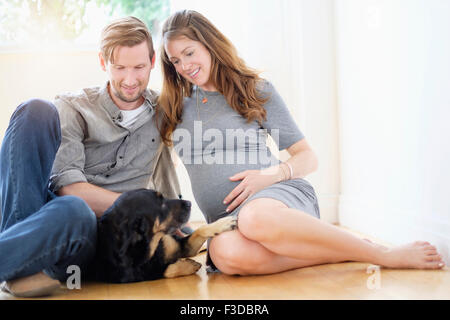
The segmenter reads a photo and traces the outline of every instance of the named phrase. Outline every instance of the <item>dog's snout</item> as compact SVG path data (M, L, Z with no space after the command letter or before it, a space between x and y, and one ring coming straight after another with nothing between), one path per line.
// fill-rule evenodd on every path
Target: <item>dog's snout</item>
M192 204L190 201L184 200L183 202L183 206L188 209L191 208Z

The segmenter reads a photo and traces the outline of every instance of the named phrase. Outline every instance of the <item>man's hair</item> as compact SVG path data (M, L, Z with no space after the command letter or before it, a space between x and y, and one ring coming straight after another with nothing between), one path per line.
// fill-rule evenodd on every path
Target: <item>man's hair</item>
M135 17L130 16L118 19L112 22L102 30L100 44L100 49L106 62L114 63L114 55L113 57L114 49L118 46L122 46L131 47L140 44L145 41L147 41L150 57L150 59L154 56L154 51L151 34L144 22Z

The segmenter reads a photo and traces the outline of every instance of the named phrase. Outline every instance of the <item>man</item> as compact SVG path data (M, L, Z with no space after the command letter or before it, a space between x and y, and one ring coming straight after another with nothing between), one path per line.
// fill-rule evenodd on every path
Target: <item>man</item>
M0 282L4 281L3 290L17 296L39 296L49 294L68 278L67 267L76 264L84 272L95 254L96 238L96 220L124 191L148 187L157 189L169 198L180 197L178 183L169 151L161 142L156 122L155 109L156 93L147 89L151 71L155 63L155 54L150 33L143 22L133 16L114 21L103 30L99 56L102 69L107 73L109 82L102 87L87 88L76 94L58 95L53 103L35 98L20 105L13 114L1 147L0 162L1 210L2 214L0 240Z

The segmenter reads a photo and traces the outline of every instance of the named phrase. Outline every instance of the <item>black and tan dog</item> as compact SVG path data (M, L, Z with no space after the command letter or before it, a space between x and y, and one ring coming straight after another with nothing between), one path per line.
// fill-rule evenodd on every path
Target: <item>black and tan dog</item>
M188 258L196 255L206 240L222 232L236 229L237 221L231 217L222 218L213 223L200 227L190 235L182 238L172 235L173 231L179 228L189 220L191 205L190 201L180 200L167 200L158 192L146 189L139 189L123 193L98 221L98 233L97 254L95 264L96 279L102 281L120 283L152 280L162 278L169 278L193 274L201 267L200 263Z

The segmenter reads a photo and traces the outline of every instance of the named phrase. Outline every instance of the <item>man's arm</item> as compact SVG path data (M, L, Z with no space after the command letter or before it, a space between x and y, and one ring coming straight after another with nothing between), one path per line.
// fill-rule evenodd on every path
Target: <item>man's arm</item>
M103 214L113 203L121 194L119 193L113 192L105 189L86 182L78 182L60 188L57 192L58 196L69 195L78 196L84 200L95 213L97 217L101 217Z
M99 218L112 204L120 195L120 193L116 193L94 185L87 182L84 172L85 160L85 147L83 142L85 138L86 126L86 121L73 105L73 102L62 96L58 96L54 103L58 110L60 118L62 139L61 144L57 153L52 171L51 182L51 188L58 196L69 195L77 196L83 199L95 213Z

